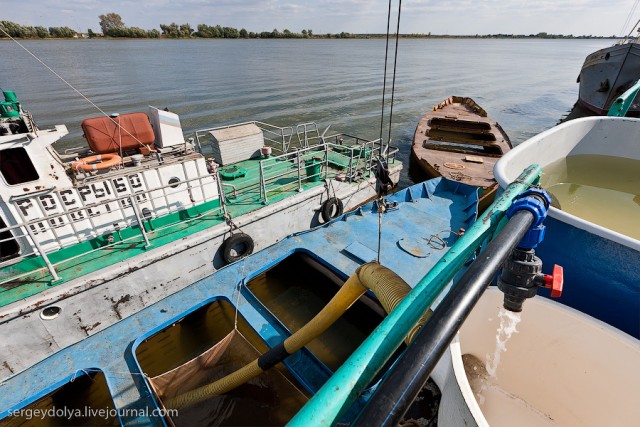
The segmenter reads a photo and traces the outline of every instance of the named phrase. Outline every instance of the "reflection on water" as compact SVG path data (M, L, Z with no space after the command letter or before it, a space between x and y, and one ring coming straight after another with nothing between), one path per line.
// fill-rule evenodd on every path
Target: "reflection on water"
M380 39L348 40L24 40L23 44L108 113L145 111L148 105L167 107L179 114L185 131L190 132L200 128L258 119L280 125L317 121L321 129L333 122L332 129L377 138L380 132L380 117L385 40ZM400 41L393 122L392 141L400 147L401 159L407 160L415 128L420 118L436 104L451 95L471 96L503 127L515 145L552 126L568 111L577 99L576 77L587 54L611 44L611 40L558 40L404 39ZM65 123L71 134L58 144L61 149L84 145L79 121L99 113L13 42L0 40L0 67L3 90L14 90L42 128ZM409 184L406 168L400 185Z
M640 174L640 160L627 159L609 156L591 155L574 155L545 166L541 183L552 195L554 200L553 204L564 211L586 220L636 239L640 239Z
M115 414L115 406L103 372L92 372L88 374L80 373L67 383L41 398L23 408L23 412L16 411L15 416L8 416L0 421L0 427L23 427L90 426L113 426L118 424Z

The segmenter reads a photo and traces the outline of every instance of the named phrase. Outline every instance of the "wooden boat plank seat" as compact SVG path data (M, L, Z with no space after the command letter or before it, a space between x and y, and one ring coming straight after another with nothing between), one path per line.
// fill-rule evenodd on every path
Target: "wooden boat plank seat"
M484 189L483 197L496 192L497 184L493 176L493 168L498 159L512 148L508 136L496 122L487 116L487 112L470 98L450 97L436 106L421 119L416 128L412 150L412 157L429 179L440 176ZM491 201L487 196L487 202Z

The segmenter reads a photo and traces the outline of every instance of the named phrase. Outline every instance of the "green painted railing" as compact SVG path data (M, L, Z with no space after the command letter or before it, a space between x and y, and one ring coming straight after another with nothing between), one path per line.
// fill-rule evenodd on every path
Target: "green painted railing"
M384 365L405 338L408 333L460 269L488 237L492 236L515 197L530 187L539 183L541 168L537 165L532 165L524 171L516 181L512 183L481 217L469 228L430 271L357 349L287 425L292 427L321 426L331 426L335 424Z
M608 116L619 117L625 117L628 111L640 90L640 79L635 84L614 101L609 109Z

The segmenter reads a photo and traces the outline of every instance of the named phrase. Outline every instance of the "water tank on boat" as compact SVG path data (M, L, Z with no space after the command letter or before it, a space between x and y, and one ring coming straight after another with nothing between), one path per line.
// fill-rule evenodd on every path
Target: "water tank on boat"
M124 152L129 151L153 144L155 140L155 136L147 115L143 112L130 113L117 115L111 117L103 116L83 120L81 124L84 134L92 151L98 154Z
M493 286L486 292L460 329L459 335L442 358L433 374L434 379L443 393L438 414L438 426L480 426L484 427L519 426L608 426L637 425L640 418L640 407L637 402L640 391L640 341L587 315L555 302L540 297L527 300L515 332L504 345L505 352L496 352L496 335L499 328L503 331L510 326L499 317L504 295ZM489 370L484 363L490 361Z

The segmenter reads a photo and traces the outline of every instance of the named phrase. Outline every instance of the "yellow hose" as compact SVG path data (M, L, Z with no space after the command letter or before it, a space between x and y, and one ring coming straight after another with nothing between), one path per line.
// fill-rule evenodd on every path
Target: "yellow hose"
M390 313L411 290L410 286L394 272L383 266L376 263L368 263L357 269L355 274L349 278L329 302L312 320L284 341L284 348L288 354L292 354L306 345L327 330L352 305L369 289L374 293L387 313ZM260 375L263 371L258 364L258 358L237 371L209 384L169 399L164 403L167 408L180 409L204 401L211 397L226 393ZM413 337L421 325L430 314L430 310L411 331L406 340L407 344Z

